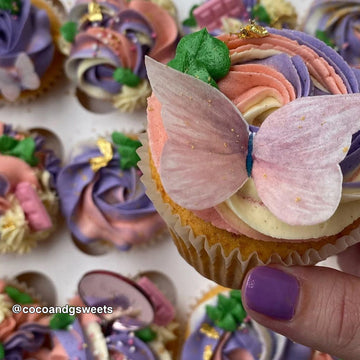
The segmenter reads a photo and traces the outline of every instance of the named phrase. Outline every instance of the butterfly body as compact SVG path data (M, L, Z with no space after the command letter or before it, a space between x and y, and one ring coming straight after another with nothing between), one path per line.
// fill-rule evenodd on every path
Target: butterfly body
M300 98L271 113L254 136L239 110L227 97L215 88L199 80L160 64L148 58L146 62L149 79L154 92L162 106L162 119L168 138L161 155L160 176L165 189L172 199L180 205L191 210L201 210L213 207L227 200L240 189L250 176L253 178L257 192L263 204L280 220L291 225L313 225L327 220L335 211L341 199L342 185L342 174L339 164L344 158L351 144L352 135L360 129L360 94L335 95ZM168 88L162 84L172 84Z

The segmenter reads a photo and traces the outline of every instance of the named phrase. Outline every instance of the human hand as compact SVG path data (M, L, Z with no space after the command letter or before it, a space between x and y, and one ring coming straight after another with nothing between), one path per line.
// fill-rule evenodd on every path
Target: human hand
M277 265L255 268L248 273L243 284L243 303L249 315L259 323L297 342L323 352L331 354L345 360L360 360L360 244L348 249L339 256L339 264L343 272L328 268L312 266L306 267L297 266L291 267L285 267Z

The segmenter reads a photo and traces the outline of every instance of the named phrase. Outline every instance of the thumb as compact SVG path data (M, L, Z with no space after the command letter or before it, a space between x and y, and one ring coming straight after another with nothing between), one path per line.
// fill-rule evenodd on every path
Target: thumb
M273 267L262 266L253 269L248 273L243 285L243 303L250 317L265 326L288 337L294 341L310 347L339 357L348 360L360 360L360 278L331 269L322 267L283 267L279 266Z

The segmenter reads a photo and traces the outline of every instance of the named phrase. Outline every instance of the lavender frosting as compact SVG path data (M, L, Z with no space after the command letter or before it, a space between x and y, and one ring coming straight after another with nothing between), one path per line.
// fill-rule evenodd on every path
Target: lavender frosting
M100 88L113 95L120 92L123 85L113 79L113 74L116 67L123 67L123 59L116 54L110 46L102 42L96 42L96 37L86 31L95 25L88 21L79 25L79 33L72 45L70 56L66 66L68 74L70 78L74 77L73 71L75 71L77 66L76 61L80 62L86 59L99 58L110 59L113 65L109 67L109 63L104 63L96 64L89 68L84 75L83 82L89 85ZM129 9L124 9L120 1L115 8L115 4L111 2L101 2L101 7L104 14L102 21L96 22L96 27L107 29L120 34L124 34L127 39L132 43L136 50L136 63L132 69L133 73L142 79L146 79L146 71L144 63L144 56L148 54L155 42L153 37L152 37L154 30L150 24L143 15L136 11ZM79 23L79 15L83 13L84 3L75 5L70 14L70 20ZM146 38L149 42L143 44L139 39ZM97 43L97 47L95 52L93 45ZM124 47L123 52L125 53L129 51Z
M3 344L5 352L5 358L8 360L22 360L25 353L30 353L39 350L44 343L46 335L50 332L47 326L40 325L36 323L27 323L29 324L22 325L16 333Z
M19 54L25 52L30 58L34 65L36 73L40 76L44 74L53 59L54 51L54 47L50 31L50 23L46 11L38 9L31 5L31 0L21 0L20 11L18 15L14 15L9 12L4 10L0 10L0 67L11 68L14 64Z
M336 48L340 54L350 65L360 67L360 0L345 1L333 0L315 0L312 4L304 23L304 31L308 32L313 35L318 31L324 32Z
M113 157L106 166L95 172L91 169L90 159L103 155L97 147L90 147L85 149L82 153L74 158L71 163L63 168L58 176L57 187L61 202L62 211L67 221L67 223L71 231L77 239L86 243L100 239L89 238L78 225L76 219L76 215L81 205L83 192L90 183L93 184L92 193L92 200L97 209L108 219L117 220L131 221L135 223L148 216L156 214L154 206L145 193L145 187L140 180L140 171L135 167L125 170L120 169L119 161L119 154L115 150ZM120 250L127 250L131 244L119 247ZM107 240L105 235L103 240Z

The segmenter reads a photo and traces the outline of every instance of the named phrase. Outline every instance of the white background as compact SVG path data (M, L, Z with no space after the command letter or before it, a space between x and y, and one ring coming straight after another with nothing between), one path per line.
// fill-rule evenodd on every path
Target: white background
M146 247L134 248L128 252L112 251L104 255L96 256L90 256L80 251L73 243L67 230L64 225L51 240L42 243L30 253L23 256L15 255L0 255L0 277L12 277L25 272L39 272L48 276L56 286L58 304L65 304L67 299L75 293L78 280L87 271L98 269L105 269L119 272L125 275L135 276L138 272L152 270L164 272L172 279L177 289L177 302L180 314L185 314L191 302L212 284L201 276L180 257L170 238ZM137 132L144 129L146 118L145 113L141 111L134 114L122 114L118 112L104 115L93 114L82 108L75 97L72 85L65 79L61 79L52 90L31 104L19 106L5 106L0 109L0 121L27 128L38 127L52 129L60 138L63 143L66 155L77 142L89 139L95 139L101 135L108 134L115 130L131 132ZM176 0L180 20L186 18L194 0ZM293 1L300 14L303 14L310 0ZM328 259L326 265L335 265L335 259ZM70 7L70 2L65 4Z

